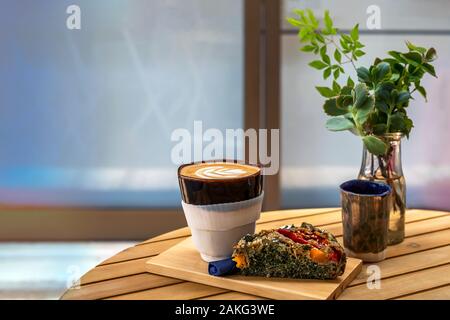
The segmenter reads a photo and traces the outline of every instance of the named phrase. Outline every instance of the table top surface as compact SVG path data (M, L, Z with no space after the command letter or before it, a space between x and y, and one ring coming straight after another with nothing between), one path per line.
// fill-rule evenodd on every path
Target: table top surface
M422 210L407 210L406 215L406 238L402 243L388 247L386 260L378 263L381 276L381 289L369 289L367 281L373 269L369 264L365 264L360 274L337 299L450 299L450 212ZM190 236L190 230L186 227L145 241L127 249L104 261L81 277L78 283L64 293L61 299L264 299L260 297L214 287L148 273L145 269L145 262L149 259ZM335 234L339 242L342 242L341 210L336 208L324 208L322 209L307 209L264 212L257 224L257 230L273 228L290 223L299 224L304 221L323 228Z

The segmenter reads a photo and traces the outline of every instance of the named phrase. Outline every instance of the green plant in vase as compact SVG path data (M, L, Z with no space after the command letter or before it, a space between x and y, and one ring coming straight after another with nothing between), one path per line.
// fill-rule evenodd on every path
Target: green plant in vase
M426 91L420 82L426 73L436 78L436 73L432 63L436 57L436 50L432 48L425 48L406 42L407 52L389 51L385 58L376 58L371 66L357 66L359 58L365 55L365 45L360 42L358 24L347 34L341 33L334 25L328 11L325 11L323 21L319 21L312 11L308 10L294 10L296 17L288 18L288 22L299 30L298 34L299 40L303 45L301 51L314 54L317 58L308 64L323 73L323 78L330 81L330 86L317 86L317 90L325 99L323 110L330 117L326 123L327 130L336 131L349 131L361 138L364 146L362 163L359 178L381 181L389 184L393 189L389 228L389 244L400 243L404 239L405 190L405 181L402 170L400 145L402 137L408 137L414 125L407 112L414 94L418 93L426 100ZM357 78L356 82L349 76L344 68L347 64L351 66L352 72Z

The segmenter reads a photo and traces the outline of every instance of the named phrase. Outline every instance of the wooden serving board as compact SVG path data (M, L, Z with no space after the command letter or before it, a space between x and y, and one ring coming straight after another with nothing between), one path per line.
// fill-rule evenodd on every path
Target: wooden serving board
M358 259L348 258L346 268L343 275L334 280L312 280L254 277L234 275L219 277L208 275L208 264L202 260L198 252L194 247L191 237L185 240L146 262L146 270L152 273L226 289L273 299L282 299L291 300L298 299L302 300L309 299L317 299L321 300L330 299L335 299L356 276L360 273L362 266L362 261Z

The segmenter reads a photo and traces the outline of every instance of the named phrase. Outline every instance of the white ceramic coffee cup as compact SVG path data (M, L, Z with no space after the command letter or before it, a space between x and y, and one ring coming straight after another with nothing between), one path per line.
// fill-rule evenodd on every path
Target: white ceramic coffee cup
M188 225L190 227L194 244L204 261L209 262L230 258L233 251L233 245L237 243L239 239L248 234L253 234L255 231L256 221L259 219L261 210L264 193L262 192L260 196L248 200L237 202L207 205L196 205L188 204L182 201L182 204Z

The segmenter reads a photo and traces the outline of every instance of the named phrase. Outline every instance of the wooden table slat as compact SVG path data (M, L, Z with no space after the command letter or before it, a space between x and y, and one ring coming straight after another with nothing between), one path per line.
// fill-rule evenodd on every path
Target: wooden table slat
M132 292L135 292L178 283L183 282L180 280L147 273L140 274L104 281L100 283L94 283L87 285L85 285L81 288L73 288L69 290L64 294L63 298L72 300L81 299L100 299L110 297L114 295L125 294Z
M99 266L91 270L81 277L80 283L82 287L85 285L95 282L99 282L116 278L123 277L146 272L145 263L149 258L142 258L139 259L112 264L103 266Z
M412 254L405 255L384 260L376 264L380 269L382 279L406 273L442 265L450 263L450 245L438 248L432 249ZM371 264L364 264L361 272L359 275L349 286L354 286L366 282L369 275L367 272L367 268Z
M268 300L262 297L251 295L243 293L232 291L233 292L228 292L220 294L210 296L203 298L198 299L200 300Z
M114 300L118 299L123 300L151 300L155 299L166 300L183 300L196 299L209 296L227 292L227 290L190 282L183 282L183 283L161 287L153 289L127 294L117 296L110 298Z
M450 285L440 287L428 290L413 294L400 297L398 300L450 300Z
M450 265L445 265L443 266L435 267L405 274L382 280L380 289L368 289L365 283L352 287L346 289L338 298L338 300L359 299L391 299L424 290L430 289L450 283Z
M450 234L450 229L446 229L441 231L433 232L426 234L422 234L417 236L405 238L405 239L402 243L392 246L388 246L386 253L386 257L389 258L406 254L408 254L442 246L449 244Z
M105 265L124 261L128 261L134 259L156 255L164 251L178 243L185 238L177 238L173 239L169 239L162 241L156 242L146 246L136 246L130 247L108 259L102 262L100 265Z

